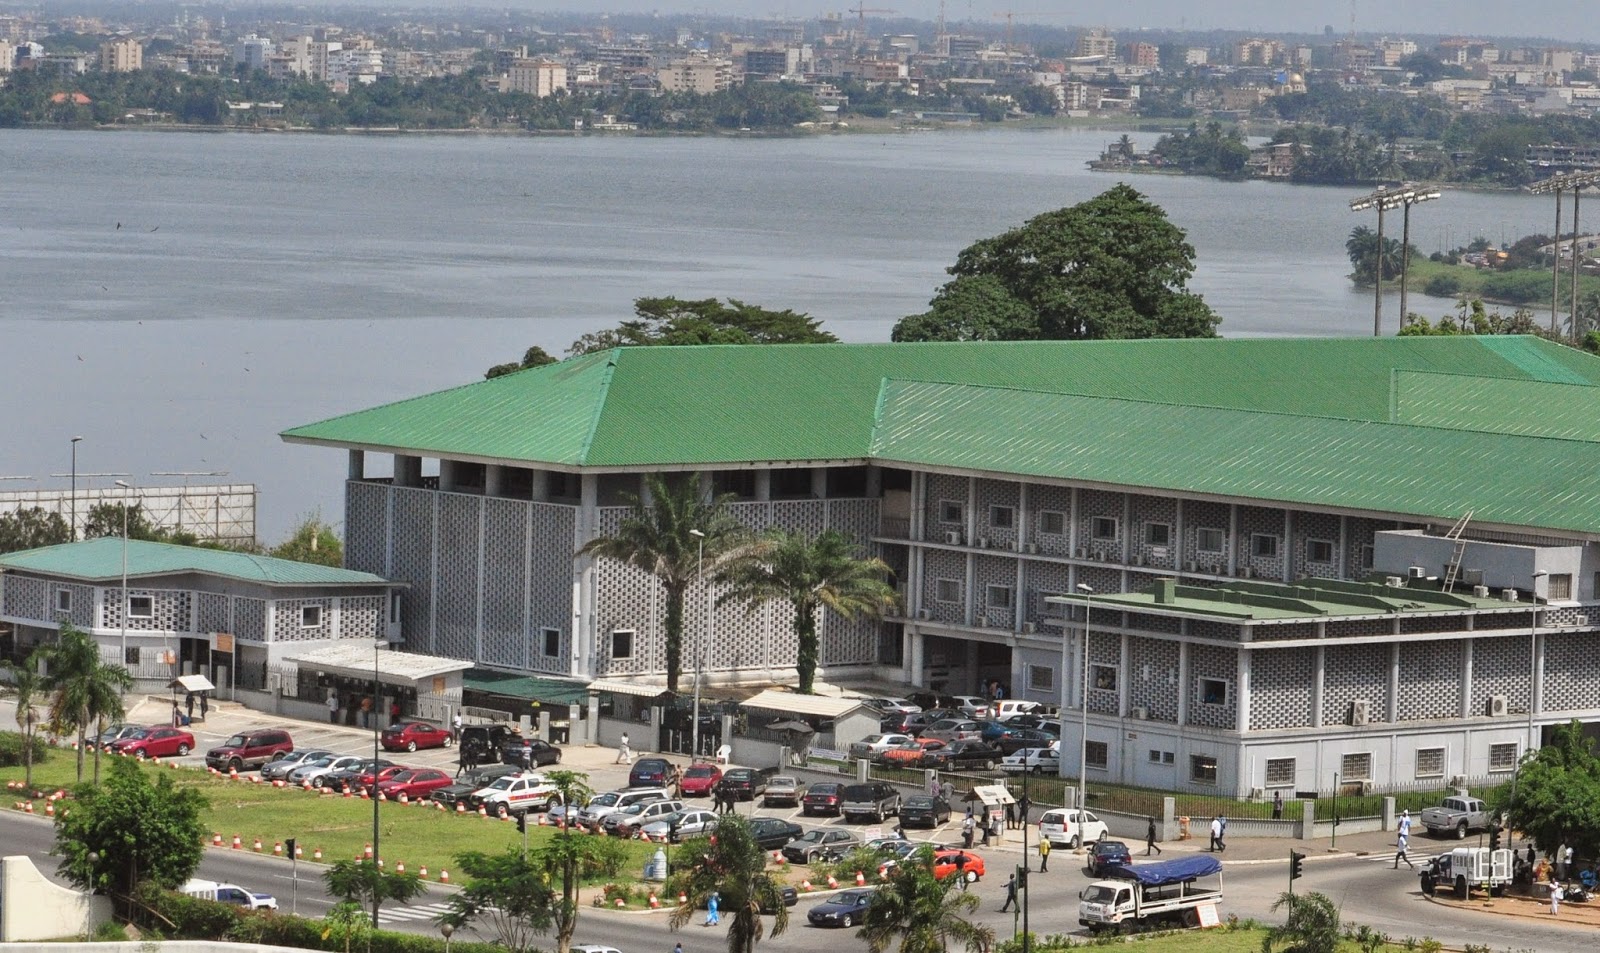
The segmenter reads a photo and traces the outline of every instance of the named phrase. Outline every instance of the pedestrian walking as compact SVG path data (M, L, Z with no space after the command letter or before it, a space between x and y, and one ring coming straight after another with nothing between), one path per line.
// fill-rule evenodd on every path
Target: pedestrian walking
M1397 838L1397 850L1394 857L1393 869L1398 869L1398 865L1402 860L1407 863L1408 867L1415 869L1414 863L1408 858L1408 845L1409 839L1407 833L1401 832Z
M1574 849L1570 844L1564 847L1563 856L1563 860L1561 866L1561 878L1563 882L1567 881L1570 875L1573 871L1573 861Z
M969 812L964 819L961 827L963 839L963 845L965 849L971 849L973 846L974 832L974 816Z
M1219 829L1217 839L1217 848L1219 852L1226 851L1225 839L1228 820L1225 816L1219 816Z
M1273 820L1282 820L1284 804L1281 791L1275 791L1274 796L1271 816Z
M1005 901L1000 911L1003 913L1008 911L1012 906L1017 904L1017 889L1016 874L1011 874L1005 886Z
M370 696L363 696L360 705L360 721L361 727L366 728L370 727L370 721L372 713L373 701Z
M208 695L202 693L200 696L200 719L203 723L207 720L209 707Z
M631 763L632 759L630 747L630 740L627 732L623 732L620 737L619 741L617 758L614 763L618 764Z
M1157 830L1156 823L1152 815L1148 819L1146 841L1146 856L1149 856L1153 850L1158 855L1164 852L1157 842Z
M987 817L981 820L981 846L987 847L990 846L992 837L991 822Z
M1210 836L1208 847L1208 852L1217 852L1221 850L1222 830L1220 815L1214 817L1210 824L1209 831Z
M1025 827L1030 823L1031 801L1025 793L1018 799L1017 810L1019 823L1019 827Z
M955 789L952 782L945 780L942 785L940 793L947 802L954 802Z
M453 715L452 726L452 744L459 744L462 732L463 724L463 720L459 710Z
M196 701L196 697L194 692L188 692L185 701L186 713L192 722Z
M963 853L957 853L953 859L954 865L956 869L956 876L961 889L965 892L969 887L969 879L965 869L967 862L967 855Z
M677 799L682 799L682 771L679 766L674 765L669 769L668 779L669 785L673 792L673 797Z
M937 797L941 795L941 785L936 775L930 777L928 784L928 792L930 796Z
M708 913L705 921L704 926L712 926L720 924L720 917L719 913L720 897L718 893L713 892L708 899L707 904Z
M1559 883L1552 882L1550 889L1550 913L1552 917L1558 916L1561 901L1564 897L1563 889Z
M389 724L392 726L399 723L401 716L401 706L397 699L391 701L389 708Z
M1409 809L1402 810L1402 814L1398 822L1398 831L1408 837L1412 826L1412 821L1409 815Z
M1038 851L1040 859L1040 872L1047 872L1048 862L1051 849L1051 841L1047 838L1041 838L1038 845Z
M991 821L991 832L994 840L997 844L1003 839L1001 821L999 817L994 817Z
M1005 816L1005 829L1010 830L1016 829L1016 804L1014 800L1005 804L1004 812Z
M329 720L331 724L338 724L339 699L336 691L330 690L327 695L326 704L329 715Z

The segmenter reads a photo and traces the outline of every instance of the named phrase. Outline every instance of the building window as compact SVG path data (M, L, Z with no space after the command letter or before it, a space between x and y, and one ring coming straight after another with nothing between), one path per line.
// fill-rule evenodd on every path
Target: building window
M1108 766L1108 745L1104 742L1088 741L1085 747L1085 759L1088 766L1103 769Z
M56 590L56 611L60 613L70 613L72 610L72 591L69 589L61 588Z
M1117 538L1118 532L1118 522L1115 518L1107 517L1094 517L1091 521L1091 535L1094 540L1113 540Z
M1360 548L1360 557L1359 555L1360 568L1368 570L1374 568L1374 546L1370 544L1363 544Z
M1090 678L1092 687L1097 690L1114 691L1118 689L1118 671L1115 666L1100 664L1092 664L1090 668Z
M986 605L993 609L1011 609L1014 604L1012 587L1000 585L988 585L986 589Z
M1214 756L1204 755L1192 755L1190 759L1191 773L1191 781L1198 783L1211 784L1216 784L1218 763Z
M1518 758L1518 743L1501 743L1489 745L1489 771L1493 773L1507 773L1515 770Z
M300 626L303 628L319 628L322 624L322 606L303 606L301 609L301 617Z
M542 655L547 658L553 658L560 655L561 630L552 628L541 628Z
M1200 700L1202 704L1223 706L1228 703L1229 684L1226 680L1211 678L1199 678L1199 685Z
M1010 506L995 505L989 508L989 520L991 528L1002 529L1012 529L1015 525L1015 509Z
M1415 778L1420 779L1439 778L1445 775L1445 748L1439 748L1417 749L1415 757Z
M1047 692L1055 690L1054 679L1054 667L1031 665L1027 667L1028 687L1031 691Z
M635 630L627 629L618 629L611 632L611 659L616 660L632 659L634 652Z
M1251 556L1259 558L1275 558L1278 554L1278 545L1279 541L1277 536L1266 534L1253 534L1251 538Z
M1309 563L1334 563L1334 542L1326 540L1311 539L1306 541L1306 558Z
M961 585L958 580L950 579L937 579L935 589L935 601L945 603L959 603L961 599Z
M964 504L958 501L944 500L939 502L939 518L942 523L965 524L965 513Z
M1294 786L1296 774L1296 758L1272 758L1266 760L1264 783L1266 787L1290 787Z
M1562 601L1572 599L1572 576L1568 574L1550 574L1547 579L1548 586L1547 591L1547 601Z
M1340 776L1342 781L1371 781L1372 755L1369 751L1363 753L1349 753L1342 755Z
M1148 761L1152 764L1162 764L1164 752L1157 749L1150 749L1148 752Z
M127 615L131 618L153 618L153 596L135 596L129 595L127 599Z
M1059 535L1066 535L1066 514L1059 511L1043 511L1040 515L1040 532L1044 534Z
M1196 533L1196 544L1198 552L1221 553L1225 551L1225 534L1223 530L1215 528L1197 528Z
M1146 523L1145 528L1145 541L1148 546L1164 547L1170 545L1171 525L1164 523Z
M136 666L140 664L140 647L136 646L127 646L125 649L125 664L129 666Z

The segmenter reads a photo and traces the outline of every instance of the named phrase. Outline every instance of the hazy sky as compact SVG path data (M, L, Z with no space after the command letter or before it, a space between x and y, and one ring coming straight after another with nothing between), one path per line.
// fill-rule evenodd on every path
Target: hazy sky
M1341 35L1350 29L1351 7L1349 0L1077 0L1013 0L946 0L946 18L951 21L970 19L1000 22L992 14L1009 9L1016 12L1016 20L1063 26L1089 24L1134 31L1140 27L1251 30L1278 32L1320 32L1328 25ZM1569 41L1600 42L1600 19L1593 4L1580 0L1356 0L1356 27L1360 32L1495 35L1562 38ZM810 18L826 12L841 11L856 0L570 0L454 0L454 5L605 11L719 12L758 16ZM933 20L939 11L939 0L864 0L873 6L894 9L901 15Z

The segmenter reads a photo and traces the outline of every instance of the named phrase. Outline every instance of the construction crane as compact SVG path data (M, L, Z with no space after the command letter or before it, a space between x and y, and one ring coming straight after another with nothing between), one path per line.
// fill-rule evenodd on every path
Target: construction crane
M1028 19L1041 19L1062 17L1070 14L1057 13L1021 12L1008 10L994 13L993 18L1004 18L1006 22L1005 48L1008 53L1013 50L1013 29L1014 17L1022 16Z
M898 12L896 9L876 8L868 8L864 6L864 0L861 1L856 8L847 8L845 12L858 14L860 27L864 36L865 33L865 18L867 14L894 14Z

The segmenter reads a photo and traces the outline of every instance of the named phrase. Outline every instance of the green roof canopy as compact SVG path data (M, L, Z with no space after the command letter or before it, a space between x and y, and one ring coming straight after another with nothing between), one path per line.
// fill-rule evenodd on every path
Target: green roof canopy
M555 705L585 704L589 694L586 682L524 675L482 668L476 668L463 673L463 689L514 698L525 699Z
M396 585L374 574L241 552L136 540L126 543L127 575L130 579L184 573L197 573L275 586L351 586ZM24 571L94 582L118 581L122 577L124 544L121 537L107 537L0 555L0 569Z

